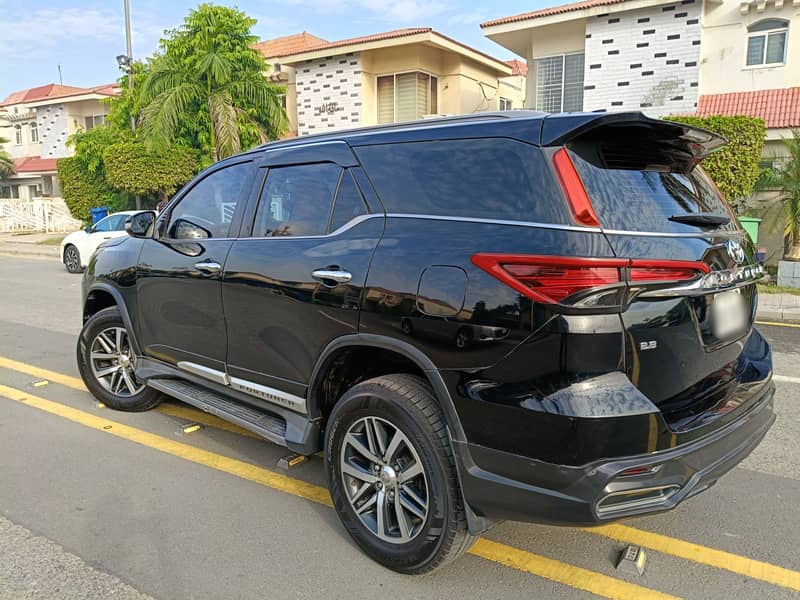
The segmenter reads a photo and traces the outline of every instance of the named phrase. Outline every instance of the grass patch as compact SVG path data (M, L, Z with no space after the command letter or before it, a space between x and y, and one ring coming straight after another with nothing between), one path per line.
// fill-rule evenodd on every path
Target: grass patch
M37 241L36 244L39 245L55 246L59 245L66 236L53 236L55 237L50 237Z
M779 294L783 293L800 296L800 289L791 287L783 287L775 285L768 284L764 284L758 283L757 288L759 293L770 294Z

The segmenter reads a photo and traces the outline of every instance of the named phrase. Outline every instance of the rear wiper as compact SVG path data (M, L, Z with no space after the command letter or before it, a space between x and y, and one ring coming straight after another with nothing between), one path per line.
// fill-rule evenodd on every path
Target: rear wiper
M722 226L727 224L730 222L730 218L726 215L718 213L708 212L703 212L699 213L693 213L674 215L668 218L669 220L675 222L701 226Z

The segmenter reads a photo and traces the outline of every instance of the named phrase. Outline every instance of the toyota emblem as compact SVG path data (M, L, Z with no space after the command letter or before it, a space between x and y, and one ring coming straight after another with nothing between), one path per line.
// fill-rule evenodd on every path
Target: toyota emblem
M734 262L739 265L745 262L745 252L742 246L738 241L734 240L728 240L725 244L726 249L729 255Z

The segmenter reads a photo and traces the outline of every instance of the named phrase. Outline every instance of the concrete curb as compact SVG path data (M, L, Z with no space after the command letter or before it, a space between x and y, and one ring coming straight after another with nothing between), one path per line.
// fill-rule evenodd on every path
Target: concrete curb
M793 308L782 309L778 308L766 308L762 309L758 309L756 315L756 320L760 321L800 323L800 310Z
M56 260L60 260L60 248L57 246L43 246L25 243L0 243L0 254L12 255L33 258L52 258Z

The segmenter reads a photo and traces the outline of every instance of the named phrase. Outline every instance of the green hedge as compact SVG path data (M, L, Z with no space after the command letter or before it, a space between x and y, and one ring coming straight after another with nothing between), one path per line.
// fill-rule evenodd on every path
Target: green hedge
M99 206L107 206L115 203L115 195L112 189L107 185L102 177L89 174L74 157L58 159L57 164L57 169L62 195L73 217L80 219L85 222L91 222L90 209Z
M704 159L702 165L736 212L740 215L745 210L744 201L753 192L760 173L759 165L762 155L766 132L765 124L763 119L745 116L712 116L708 117L682 116L671 116L665 118L712 131L723 136L729 140L728 144Z
M109 185L116 189L132 194L147 196L158 195L162 198L169 197L180 187L190 180L199 169L200 165L196 151L185 147L173 146L166 153L159 155L148 152L140 141L120 142L109 146L103 151L103 157L106 179Z

